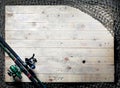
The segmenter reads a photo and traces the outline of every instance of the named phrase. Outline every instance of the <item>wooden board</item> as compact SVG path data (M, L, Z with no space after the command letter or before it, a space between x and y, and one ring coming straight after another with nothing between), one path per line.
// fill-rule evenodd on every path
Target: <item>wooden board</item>
M41 81L46 82L113 82L114 80L114 39L107 29L99 22L90 16L75 8L67 6L6 6L5 27L5 37L8 44L19 54L23 61L25 59L23 58L31 57L34 52L38 61L36 64L36 69L34 70L37 75ZM5 65L6 63L5 72L5 81L8 82L14 82L12 78L8 76L7 71L10 65L14 64L14 62L9 58L7 54L5 54ZM30 82L28 78L23 74L22 73L23 77L22 82Z

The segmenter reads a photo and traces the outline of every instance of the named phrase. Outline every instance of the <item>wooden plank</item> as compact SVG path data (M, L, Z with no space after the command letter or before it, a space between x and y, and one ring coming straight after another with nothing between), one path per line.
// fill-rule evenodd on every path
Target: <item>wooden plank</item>
M17 22L11 19L5 19L8 20L7 23L6 21L6 25L9 25L7 26L6 27L6 30L106 30L106 28L101 24L94 23L92 22L93 23L89 22L90 23L82 22L59 22L59 23L55 21L56 22L49 22L51 21L45 22L38 22L34 21L28 22L24 22L20 23L22 22Z
M102 73L100 74L104 73L108 73L109 75L110 72L114 72L114 65L96 65L98 64L92 65L80 65L80 64L76 66L76 63L72 64L74 63L70 64L65 64L57 63L51 62L53 63L47 63L49 64L42 66L44 65L37 65L36 70L35 68L36 73L64 73L62 74L66 73L67 75L67 73L72 74L80 74L78 73L83 74L88 73L90 74L93 73L91 74ZM107 69L109 70L106 70Z
M76 13L77 15L78 11L80 10L77 9L69 6L63 5L59 6L61 5L51 6L47 6L49 5L43 6L34 6L36 5L32 6L33 5L27 6L14 6L10 5L12 6L6 6L6 12L11 13L19 13L23 14L28 13L28 14L37 13L41 14L42 11L49 13L54 13L52 14L61 13L69 13L73 14ZM51 11L51 9L53 9L54 7L54 10ZM79 12L79 13L83 13L84 14L83 12ZM75 10L79 10L77 11Z
M112 74L58 74L54 73L56 74L38 74L37 76L39 77L42 82L47 82L45 81L50 82L62 82L60 81L65 82L67 81L68 82L89 82L87 81L92 82L115 82L113 81L114 79L114 75ZM7 82L15 81L13 79L6 74L4 75L6 75L5 80ZM22 82L27 82L25 81L30 82L30 81L23 73L22 75L23 77Z
M91 40L93 41L89 40L7 40L8 43L13 47L30 48L34 47L35 48L43 48L41 47L45 48L43 47L48 48L97 48L95 49L102 48L100 49L105 48L109 48L109 49L114 47L113 40Z
M79 75L73 74L46 74L44 75L40 74L38 75L39 77L43 82L47 80L47 82L62 82L60 81L65 82L65 81L70 82L89 82L87 81L92 82L113 82L114 78L113 74L82 74L84 75L77 74Z
M114 38L110 36L112 35L107 31L106 30L104 31L97 31L99 30L94 31L90 30L91 31L87 31L71 30L40 30L42 29L33 31L28 29L29 30L20 30L16 32L16 30L6 30L6 40L27 40L25 39L30 40L46 40L44 39L49 40L59 40L57 39L62 40L104 40L108 41L106 40L111 40L111 42L112 42ZM104 39L103 37L104 35Z
M19 48L15 47L15 49L13 46L13 48L16 52L20 54L20 56L32 55L33 53L37 54L35 55L40 57L41 56L61 56L62 57L71 56L75 57L73 56L79 56L77 57L81 56L94 57L92 56L97 57L113 57L114 55L114 50L112 49L84 49L80 48L82 49L78 48Z
M54 22L52 23L57 22L61 22L59 23L63 22L67 23L65 22L69 23L74 22L72 23L76 22L74 23L79 22L83 22L81 23L86 22L86 23L93 22L91 23L95 24L93 23L98 24L100 25L101 24L96 21L98 20L95 20L91 17L89 15L79 14L81 15L78 14L73 17L68 13L67 14L65 13L61 14L63 13L57 14L52 14L54 13L50 14L49 13L45 14L41 14L35 13L29 14L25 13L27 14L23 13L25 14L18 14L14 13L15 14L11 16L9 15L13 13L7 13L6 12L6 16L9 16L5 19L9 21L10 21L11 18L12 20L13 21L18 22L22 21L23 22ZM81 18L79 21L78 18ZM87 17L86 18L86 19L83 18Z
M46 5L44 6L45 5L41 6L32 5L34 6L30 5L31 6L23 6L25 5L20 6L22 5L18 6L14 6L12 5L10 6L5 6L6 8L6 12L11 13L16 13L27 14L25 13L31 14L36 13L41 14L42 10L43 11L47 13L57 14L58 13L64 13L68 14L69 13L79 15L79 14L88 15L78 9L75 8L70 6L64 5L57 5L53 6L55 5L51 6ZM54 9L54 10L51 9L55 8Z
M57 7L57 5L55 9L54 7L54 10L51 11L51 9L53 9L52 5L51 7L49 6L44 6L40 7L42 6L38 7L30 6L27 8L14 6L9 7L11 6L7 7L6 5L6 13L22 14L26 15L29 14L27 15L39 14L39 16L34 16L34 18L33 17L31 18L30 16L30 19L34 19L36 17L38 17L42 15L42 16L45 15L47 17L49 17L50 14L50 16L53 15L52 19L56 18L60 18L62 14L63 15L65 15L61 17L65 19L67 18L71 18L69 19L79 17L84 20L91 22L97 22L97 20L94 20L92 17L81 11L78 11L80 10L69 6L63 6ZM20 19L23 17L25 16L20 16ZM22 9L20 11L20 8L24 8ZM19 17L16 18L19 19ZM76 19L76 20L80 21L77 19ZM85 18L87 19L84 19Z
M80 64L84 64L83 61L85 61L85 65L89 65L94 64L92 65L96 64L100 65L104 64L113 65L114 64L114 60L113 57L76 57L78 56L74 57L68 57L70 56L66 57L35 57L39 59L38 64L40 64L40 65L46 62L47 61L51 62L54 61L52 62L63 63L69 63L73 64L71 63L75 64L75 61L77 65L77 63ZM25 56L22 58L26 58L30 56Z

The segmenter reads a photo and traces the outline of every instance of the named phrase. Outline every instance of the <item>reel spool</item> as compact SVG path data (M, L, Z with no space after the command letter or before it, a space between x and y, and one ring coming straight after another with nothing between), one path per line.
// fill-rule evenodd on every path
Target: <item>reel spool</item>
M35 69L36 66L35 65L36 61L37 63L37 59L33 57L36 55L34 53L33 56L30 58L25 58L25 62L31 69Z
M20 79L22 79L21 71L19 67L16 65L11 65L8 71L8 75L13 77L15 79L17 77Z

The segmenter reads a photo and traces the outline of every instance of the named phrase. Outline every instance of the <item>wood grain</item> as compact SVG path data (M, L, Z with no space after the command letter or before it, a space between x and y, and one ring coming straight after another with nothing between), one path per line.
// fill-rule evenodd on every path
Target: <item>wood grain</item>
M107 41L101 40L94 40L96 41L92 40L94 41L90 40L10 40L6 41L12 46L15 47L19 47L30 48L34 47L35 48L45 48L43 47L48 48L53 48L51 47L56 48L88 48L97 49L101 48L99 49L104 48L109 48L107 49L113 48L113 40L105 40Z
M9 40L96 40L109 41L109 40L113 41L113 37L111 37L111 34L105 30L104 31L100 31L96 30L97 31L93 30L95 31L91 30L89 31L85 30L87 31L79 30L66 30L68 29L62 30L40 30L40 32L36 32L37 30L35 31L27 29L29 30L17 30L17 33L16 30L12 30L12 29L10 30L6 30L6 39ZM112 41L111 43L113 43ZM15 36L16 35L18 36ZM107 36L104 36L105 35Z

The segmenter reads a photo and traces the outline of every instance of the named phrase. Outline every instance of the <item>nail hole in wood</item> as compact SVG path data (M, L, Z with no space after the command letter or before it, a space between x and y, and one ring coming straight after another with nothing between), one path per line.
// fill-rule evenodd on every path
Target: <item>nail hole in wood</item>
M84 60L81 62L84 64L87 62Z

